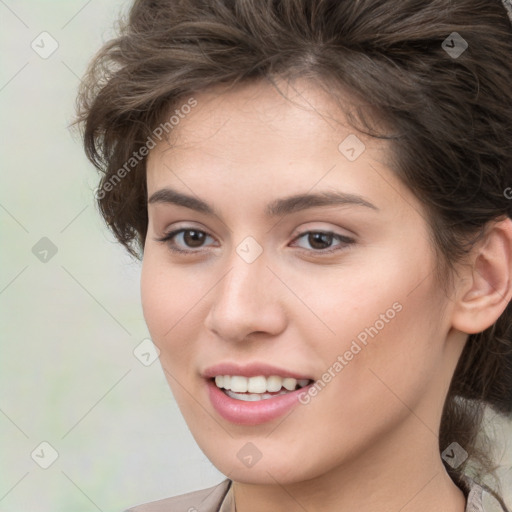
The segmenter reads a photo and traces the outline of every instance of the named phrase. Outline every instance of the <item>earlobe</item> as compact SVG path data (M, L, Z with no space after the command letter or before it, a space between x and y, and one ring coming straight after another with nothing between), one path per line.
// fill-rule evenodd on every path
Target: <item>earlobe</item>
M481 332L493 325L503 312L512 297L512 221L509 217L500 221L490 223L484 237L475 247L471 257L470 263L465 269L465 277L460 284L460 295L453 310L452 323L453 327L467 334L472 334Z

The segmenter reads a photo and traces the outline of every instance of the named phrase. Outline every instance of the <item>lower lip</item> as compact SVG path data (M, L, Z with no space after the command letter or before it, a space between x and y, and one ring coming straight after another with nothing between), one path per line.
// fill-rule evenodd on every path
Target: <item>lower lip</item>
M300 403L298 399L300 394L306 392L311 384L297 390L270 398L257 401L246 401L234 399L226 395L211 379L207 379L207 383L209 395L212 404L216 411L225 419L233 423L241 425L256 425L270 421L283 415L294 407Z

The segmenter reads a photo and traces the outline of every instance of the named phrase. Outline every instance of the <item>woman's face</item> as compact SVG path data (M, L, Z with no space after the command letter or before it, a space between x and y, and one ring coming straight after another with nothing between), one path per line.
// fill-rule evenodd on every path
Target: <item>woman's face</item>
M234 480L257 483L292 483L314 478L357 461L376 461L402 446L436 445L438 425L446 390L465 338L450 327L451 302L440 289L434 278L435 261L422 206L385 164L389 155L388 143L364 137L345 124L332 99L321 90L300 81L286 92L299 106L282 97L270 84L254 83L228 92L196 94L197 104L183 115L171 134L172 148L162 141L149 154L147 169L149 227L145 244L141 284L143 312L173 394L197 443L219 470ZM183 230L166 242L158 241L174 230Z

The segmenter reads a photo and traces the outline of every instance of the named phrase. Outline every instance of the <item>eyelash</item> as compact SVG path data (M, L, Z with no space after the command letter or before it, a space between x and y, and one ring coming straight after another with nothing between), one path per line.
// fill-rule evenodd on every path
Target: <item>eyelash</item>
M330 231L310 230L298 234L293 241L298 240L308 234L319 234L331 236L341 242L342 245L334 249L314 250L316 249L303 249L304 251L311 252L321 255L327 255L344 250L355 243L353 239ZM155 240L159 242L165 243L172 252L187 255L197 254L204 251L198 250L187 250L179 249L171 243L172 239L178 234L191 231L204 234L211 237L207 232L193 228L181 228L172 231L166 234L162 237Z

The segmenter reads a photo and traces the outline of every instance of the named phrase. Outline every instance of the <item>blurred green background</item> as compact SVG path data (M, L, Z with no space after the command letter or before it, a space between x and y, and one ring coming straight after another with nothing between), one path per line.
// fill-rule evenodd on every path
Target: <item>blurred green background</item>
M0 70L1 156L0 220L2 232L0 299L2 334L0 362L0 512L51 511L89 511L118 512L133 505L213 485L224 479L197 447L176 406L157 360L147 367L134 356L134 349L149 336L141 312L139 287L140 265L129 258L105 229L92 199L98 176L84 156L78 136L69 130L77 88L89 60L105 40L113 36L114 20L130 6L126 1L116 0L9 0L0 0L0 40L2 55ZM512 504L512 447L500 447L500 475L507 500ZM498 429L501 439L511 439L512 424L491 417L490 425Z

